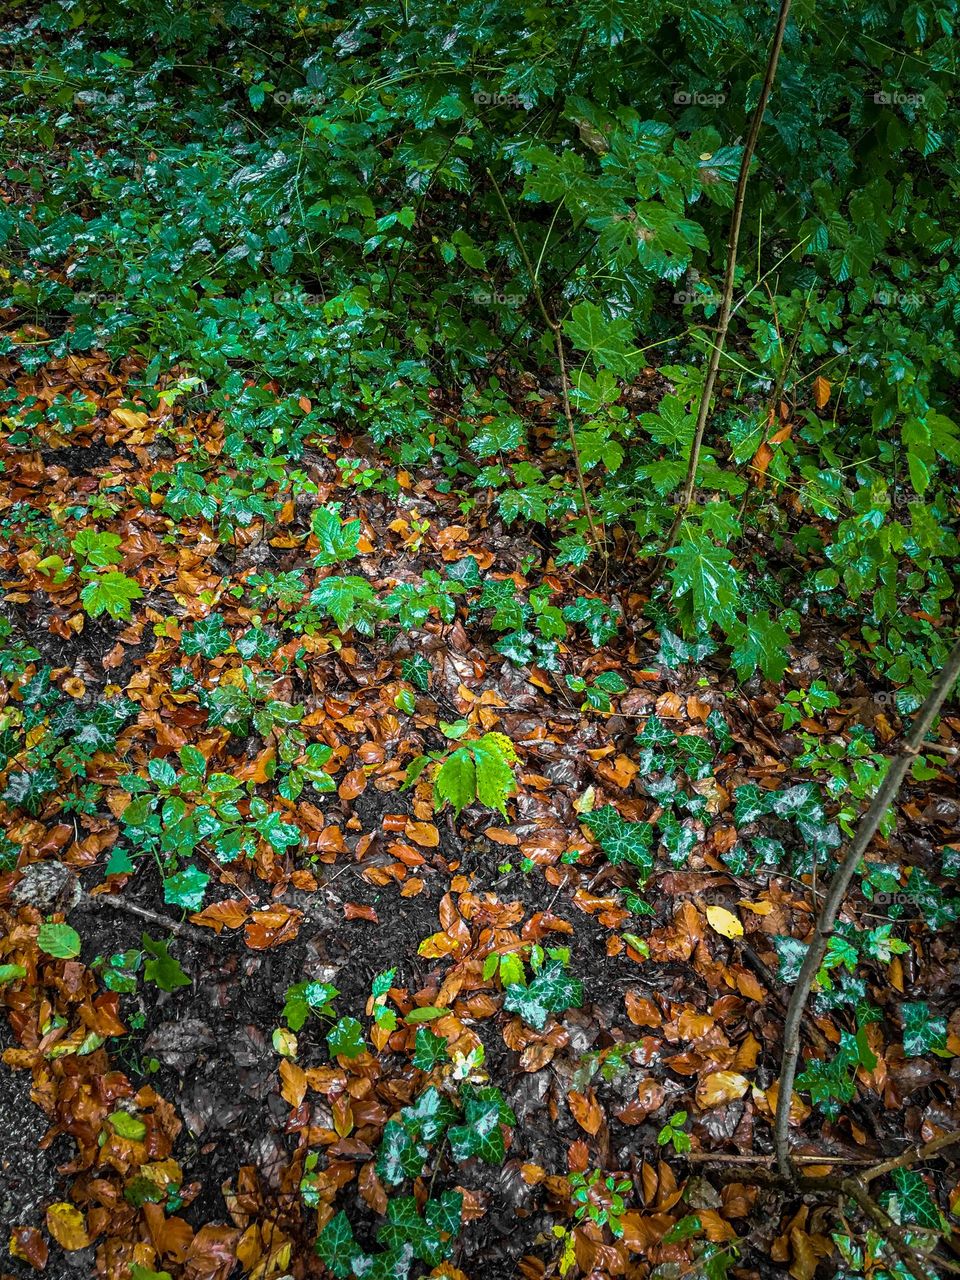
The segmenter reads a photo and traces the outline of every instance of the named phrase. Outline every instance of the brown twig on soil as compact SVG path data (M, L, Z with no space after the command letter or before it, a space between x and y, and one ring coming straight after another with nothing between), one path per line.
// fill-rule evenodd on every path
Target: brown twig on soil
M727 258L720 311L699 404L695 431L690 452L687 471L675 518L656 558L645 578L645 583L650 586L660 575L665 557L692 503L700 455L713 401L713 393L731 319L738 248L749 172L768 99L772 90L790 8L791 0L781 0L776 27L769 51L763 84L751 122L742 157L728 231Z
M167 930L179 937L184 937L202 945L208 945L218 935L206 933L195 927L129 901L117 895L106 894L93 896L86 895L78 905L78 909L101 909L110 908L130 914Z
M569 393L569 387L561 325L548 308L535 271L514 219L493 173L488 167L487 173L529 277L535 300L546 325L553 335L560 371L563 410L584 511L594 544L606 556L606 544L596 525L587 492L576 436Z
M778 1169L787 1178L792 1172L789 1148L789 1112L800 1051L800 1029L812 986L834 931L837 918L858 865L892 802L896 797L915 756L960 674L960 641L957 641L917 717L903 750L892 759L883 781L869 807L860 820L849 849L827 891L787 1010L774 1132Z

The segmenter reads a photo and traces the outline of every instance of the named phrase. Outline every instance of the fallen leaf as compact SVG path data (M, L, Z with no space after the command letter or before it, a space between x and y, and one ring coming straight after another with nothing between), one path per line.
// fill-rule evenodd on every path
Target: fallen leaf
M67 1251L77 1251L88 1247L91 1243L83 1213L75 1206L66 1202L58 1202L49 1206L46 1213L46 1223L51 1236Z
M302 912L281 904L274 904L253 914L246 922L244 933L245 942L251 949L263 950L279 946L292 941L298 934L302 918Z
M743 926L738 918L734 914L722 907L713 905L706 907L706 913L708 923L715 932L726 938L730 939L743 936L744 932Z
M749 1080L741 1074L730 1071L718 1071L704 1077L698 1083L696 1091L696 1102L701 1111L725 1104L743 1096L750 1086Z

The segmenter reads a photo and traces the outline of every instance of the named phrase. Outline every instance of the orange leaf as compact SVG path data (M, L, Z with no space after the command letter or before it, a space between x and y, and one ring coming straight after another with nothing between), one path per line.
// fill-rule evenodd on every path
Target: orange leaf
M819 376L814 380L813 387L815 401L818 408L822 408L829 402L831 391L831 385L825 378Z
M439 831L434 823L409 820L405 827L405 835L411 840L422 847L437 848L440 842Z
M251 949L262 950L282 945L293 940L298 934L303 913L295 909L279 904L273 904L265 909L257 912L247 920L244 933L246 943Z
M376 911L372 906L352 903L344 903L344 917L348 920L361 919L369 921L373 923L379 923L379 919Z
M194 924L212 928L219 935L223 928L237 929L246 921L248 910L248 906L243 900L235 899L214 903L203 910L192 915L190 919Z
M306 1096L307 1086L307 1078L303 1068L288 1059L283 1059L280 1064L279 1071L281 1082L281 1095L295 1111L300 1106Z
M746 1077L738 1073L729 1071L718 1071L705 1077L699 1081L696 1092L696 1101L699 1108L703 1110L721 1105L742 1097L749 1087L750 1083Z
M589 1089L586 1095L572 1090L568 1095L567 1099L571 1112L579 1125L593 1137L598 1132L603 1122L603 1113L597 1101L593 1090Z

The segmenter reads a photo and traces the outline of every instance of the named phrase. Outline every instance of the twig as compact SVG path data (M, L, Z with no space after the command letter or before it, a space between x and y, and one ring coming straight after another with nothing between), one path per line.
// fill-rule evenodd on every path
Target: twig
M800 1050L800 1027L813 983L834 931L837 918L852 879L863 855L899 790L916 754L960 674L960 641L957 641L913 726L904 748L891 761L883 781L866 812L861 818L846 856L831 881L787 1009L774 1134L778 1168L782 1176L790 1176L792 1172L789 1148L789 1113Z
M645 580L648 586L660 576L665 557L692 503L700 455L712 405L713 393L730 323L733 300L738 246L745 204L745 197L750 168L767 103L773 86L790 8L791 0L781 0L776 27L771 44L762 88L751 122L742 157L728 231L727 258L721 307L699 404L695 431L691 447L687 471L676 515L659 553Z
M905 1168L911 1165L924 1162L941 1151L951 1146L960 1144L960 1131L954 1131L939 1136L924 1144L916 1144L896 1157L874 1165L860 1176L862 1183L868 1183L878 1177L899 1168Z
M516 224L494 175L488 167L486 171L490 180L529 277L535 300L546 325L553 335L560 371L563 409L582 502L593 542L606 556L606 546L596 526L588 496L577 442L571 407L561 324L554 317L548 308L536 274Z
M219 935L205 932L184 922L179 922L170 917L141 906L117 895L98 895L92 897L88 895L78 905L79 909L102 909L109 908L130 914L167 930L179 937L183 937L200 944L207 945Z

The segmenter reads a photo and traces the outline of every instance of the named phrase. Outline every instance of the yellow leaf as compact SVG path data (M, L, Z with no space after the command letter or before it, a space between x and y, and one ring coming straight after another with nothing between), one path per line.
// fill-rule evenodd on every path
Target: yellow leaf
M697 1106L702 1110L725 1104L743 1096L750 1086L749 1080L741 1074L729 1071L721 1071L710 1074L699 1081L696 1091Z
M742 924L734 914L724 908L717 906L708 906L706 910L707 919L711 928L723 937L732 938L743 936L744 932Z
M88 1234L84 1217L80 1210L73 1205L66 1202L58 1202L49 1206L46 1215L47 1227L52 1237L67 1251L77 1251L88 1247L91 1242Z

